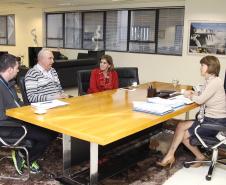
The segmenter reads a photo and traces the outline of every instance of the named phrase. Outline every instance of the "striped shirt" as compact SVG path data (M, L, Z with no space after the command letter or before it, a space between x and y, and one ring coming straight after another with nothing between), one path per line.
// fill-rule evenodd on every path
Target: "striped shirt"
M48 72L41 68L41 66L37 64L38 65L36 65L28 71L25 77L25 85L28 98L29 102L31 103L36 102L40 102L44 101L53 100L56 94L62 93L63 91L57 74L55 70L56 69L51 68Z

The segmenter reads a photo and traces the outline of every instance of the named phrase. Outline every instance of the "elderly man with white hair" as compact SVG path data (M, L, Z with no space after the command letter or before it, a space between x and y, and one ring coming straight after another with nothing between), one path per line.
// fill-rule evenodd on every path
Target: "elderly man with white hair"
M68 97L64 92L62 89L58 76L54 68L51 67L54 62L53 58L54 59L53 55L51 51L45 48L43 48L38 54L38 61L36 65L28 71L25 77L25 85L28 98L28 99L30 103L46 101L56 99L64 98Z

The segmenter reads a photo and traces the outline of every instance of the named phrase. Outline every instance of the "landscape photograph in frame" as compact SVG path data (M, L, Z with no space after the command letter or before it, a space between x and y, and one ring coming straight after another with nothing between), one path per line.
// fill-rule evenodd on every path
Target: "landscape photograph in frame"
M190 27L189 47L189 53L217 54L220 55L226 55L226 23L219 23L195 22L191 22Z

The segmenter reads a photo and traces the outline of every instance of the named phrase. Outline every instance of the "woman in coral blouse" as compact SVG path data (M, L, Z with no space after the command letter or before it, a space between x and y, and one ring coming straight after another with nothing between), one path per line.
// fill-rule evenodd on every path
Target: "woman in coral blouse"
M118 75L114 68L112 57L108 55L104 55L102 57L101 56L100 67L93 70L92 69L90 80L90 84L89 88L87 92L90 93L94 93L103 91L107 90L116 89L118 88Z

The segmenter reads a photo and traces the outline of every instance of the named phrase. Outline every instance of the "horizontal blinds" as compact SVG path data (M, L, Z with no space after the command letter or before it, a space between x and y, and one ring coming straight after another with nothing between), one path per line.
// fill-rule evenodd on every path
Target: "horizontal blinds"
M158 53L171 54L181 54L182 52L183 38L183 34L184 14L184 9L161 9L159 13L159 23L158 42Z
M103 44L103 12L95 12L90 13L84 13L84 22L83 41L83 48L86 49L102 50L104 49Z
M5 16L0 16L0 44L5 45L15 45L15 16L13 15L3 15Z
M154 10L134 10L136 11L131 11L131 17L130 36L129 51L147 53L154 53L155 51L155 37L156 11Z
M50 47L63 47L63 14L48 14L47 17L47 46Z
M127 49L127 41L128 23L128 11L109 11L107 12L106 21L106 48L107 50L126 51Z
M65 47L68 48L81 48L81 41L82 43L81 36L82 25L81 18L81 13L66 13L65 16Z
M95 50L103 50L124 51L146 53L154 53L165 54L180 55L182 54L184 21L184 8L161 8L162 9L128 10L109 10L103 11L81 12L70 12L51 14L53 13L47 14L47 47L59 47ZM3 38L0 38L0 43L4 42ZM159 13L157 18L157 12Z

